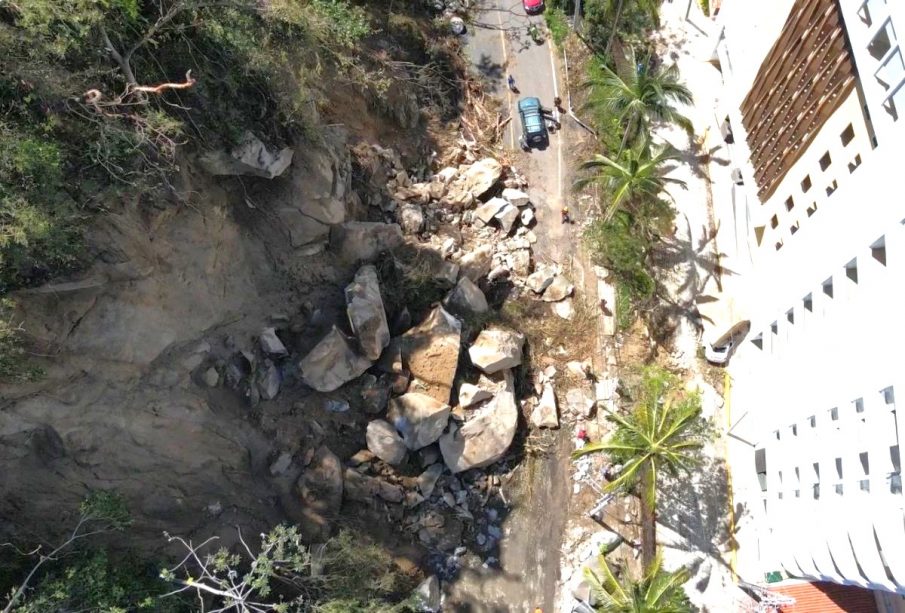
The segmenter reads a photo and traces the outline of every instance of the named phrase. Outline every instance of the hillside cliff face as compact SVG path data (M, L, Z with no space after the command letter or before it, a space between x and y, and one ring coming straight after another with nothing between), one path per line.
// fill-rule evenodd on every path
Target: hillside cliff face
M272 479L273 440L257 425L244 390L215 385L228 379L236 355L255 353L254 339L268 324L293 322L304 337L304 318L299 320L302 305L329 302L335 291L332 283L345 274L333 254L321 251L330 224L342 223L353 210L349 151L344 133L332 130L320 145L298 145L290 169L277 180L214 179L191 163L184 164L178 188L187 198L182 204L133 201L102 219L88 242L97 246L96 263L76 278L20 292L16 297L25 327L37 341L49 374L38 383L5 387L0 404L0 513L3 532L45 536L66 526L63 517L92 489L114 489L125 496L136 519L135 538L139 546L161 546L161 532L192 534L238 524L257 530L287 517L279 501L288 486Z

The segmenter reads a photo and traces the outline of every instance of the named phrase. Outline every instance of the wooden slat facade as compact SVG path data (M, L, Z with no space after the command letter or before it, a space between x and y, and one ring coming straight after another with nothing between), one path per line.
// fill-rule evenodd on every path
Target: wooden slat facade
M743 101L741 108L743 123L747 133L760 198L763 203L771 196L785 175L807 148L825 122L839 107L855 86L855 69L846 41L841 19L834 0L798 0L793 7L780 36L762 63L751 90Z

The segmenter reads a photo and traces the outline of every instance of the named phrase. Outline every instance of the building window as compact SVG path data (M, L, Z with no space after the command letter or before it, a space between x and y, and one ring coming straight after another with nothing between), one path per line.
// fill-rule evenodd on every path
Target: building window
M884 389L880 391L882 392L885 404L890 405L895 404L894 392L894 388L891 386Z
M859 459L865 476L869 476L869 463L868 452L860 452L859 455Z
M833 180L830 185L827 186L825 190L827 196L831 195L835 192L838 187L837 181Z
M831 165L832 161L829 152L825 152L819 160L819 164L822 171L825 171Z
M794 207L794 202L792 197L790 196L785 202L785 206L787 211L791 211Z
M856 413L863 413L865 409L864 407L864 403L862 398L858 398L853 401Z
M832 421L838 421L839 418L838 407L833 407L830 411L830 417Z
M833 298L834 294L833 289L833 283L832 276L822 283L822 289L824 294L830 298Z
M868 492L869 494L870 489L870 485L869 480L865 479L859 481L859 486L861 491Z
M892 47L893 41L896 41L891 21L887 20L883 27L876 34L867 47L868 51L873 58L879 61L887 54Z
M813 202L806 210L808 217L812 216L816 211L817 210L817 206L816 202Z
M752 344L756 346L758 349L762 350L763 348L763 338L762 334L759 333L759 334L751 340Z
M848 168L851 175L861 164L862 160L860 154L857 154L853 160L848 164Z
M872 26L873 23L883 18L887 13L887 9L885 8L886 0L865 0L858 11L858 15L863 23L868 27Z
M836 494L842 496L844 491L843 484L839 483L841 484L836 484L834 489Z
M813 303L812 294L810 293L803 298L803 305L805 310L809 312L813 312Z
M854 138L854 130L852 124L849 124L843 132L841 133L840 138L843 146L847 146Z
M800 222L797 221L791 225L789 229L790 230L790 234L793 235L799 230L800 226Z
M801 182L801 190L805 193L811 189L812 185L811 178L807 174Z
M838 479L842 479L843 475L842 460L842 458L838 457L836 458L835 459L835 466L837 474Z
M797 437L798 434L797 425L792 425L791 427L792 435ZM799 476L799 470L796 466L795 472L796 470L796 476Z
M786 316L787 320L790 324L794 324L794 311L795 310L791 309L786 312Z
M816 426L816 416L810 416L809 419L809 424L811 428L815 428ZM818 464L816 463L814 465L815 469L816 470L819 476Z
M819 500L820 496L820 484L816 482L813 486L813 497L815 500Z
M858 284L858 280L857 257L848 263L845 267L845 271L846 277L850 279L853 283Z
M771 218L770 222L771 228L775 229L776 228L778 227L778 216L774 214Z
M780 240L775 243L775 250L778 251L782 248L784 244L782 240Z
M774 321L770 326L771 332L775 335L779 334L778 333L778 322Z
M884 266L886 266L886 258L885 237L881 237L871 245L871 254L873 258Z

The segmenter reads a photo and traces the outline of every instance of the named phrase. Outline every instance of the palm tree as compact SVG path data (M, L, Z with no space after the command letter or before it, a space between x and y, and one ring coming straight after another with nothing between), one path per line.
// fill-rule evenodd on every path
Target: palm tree
M634 407L624 416L610 411L606 418L615 426L607 441L588 445L573 453L573 457L598 452L607 452L612 461L624 466L617 478L606 486L607 491L639 492L641 501L642 558L646 568L654 562L656 549L656 501L657 481L664 470L675 478L681 470L686 472L697 462L697 454L707 439L707 425L701 416L700 398L696 395L680 395L675 391L679 386L677 378L662 369L652 367L645 369L637 392L638 397Z
M608 57L614 41L618 33L620 19L622 15L626 0L617 0L617 4L614 17L611 23L611 31L603 54L604 58ZM628 0L629 3L634 2L640 9L648 14L652 21L655 28L659 28L659 8L660 0Z
M688 580L688 572L684 568L671 573L662 569L662 555L656 556L640 580L636 581L626 577L621 584L608 565L603 553L597 559L603 577L599 577L591 568L585 568L585 577L597 601L596 610L602 613L691 613L693 609L681 585Z
M648 138L635 147L625 150L615 159L599 153L578 167L583 171L592 170L596 173L578 180L574 184L574 189L580 189L595 181L602 181L610 196L610 202L603 214L603 221L609 221L618 209L626 210L631 214L636 212L644 199L656 199L669 183L684 187L685 183L681 180L663 176L661 167L665 162L678 159L678 152L668 144L653 149Z
M676 124L691 134L693 127L689 119L677 111L674 104L690 105L693 101L692 93L680 80L678 68L674 65L667 67L651 66L650 61L638 64L633 50L629 59L630 68L623 76L601 63L591 73L584 85L592 90L588 104L609 116L615 116L624 130L621 149L625 148L626 143L633 142L642 134L650 132L650 124L654 121L663 121Z

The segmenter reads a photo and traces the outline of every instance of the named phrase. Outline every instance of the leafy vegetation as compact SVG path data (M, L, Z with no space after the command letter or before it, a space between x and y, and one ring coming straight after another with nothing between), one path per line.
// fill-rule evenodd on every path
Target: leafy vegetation
M589 567L585 569L585 577L598 603L595 609L602 613L690 613L694 610L681 585L690 578L685 568L675 572L666 572L662 566L662 557L658 555L646 569L642 577L638 581L626 576L621 581L613 571L602 552L598 559L599 574Z
M561 8L556 7L552 7L545 11L544 15L547 26L554 42L557 46L561 46L569 34L569 26L566 15Z
M344 612L405 613L417 610L410 598L416 579L401 573L386 550L365 538L344 530L321 547L305 546L298 528L281 524L262 536L255 553L239 532L240 545L234 549L214 548L216 537L197 545L176 536L168 540L184 545L187 555L175 566L162 570L155 564L130 555L108 553L95 542L84 548L83 543L99 534L124 531L131 523L123 501L114 493L100 492L92 494L81 506L79 519L68 538L46 554L41 547L22 555L26 564L12 574L12 586L1 586L8 594L2 613L44 613L48 611L103 611L109 613L148 611L159 613L197 610L199 599L207 610L339 613Z
M701 403L698 395L685 393L678 379L673 375L657 367L649 367L644 370L640 381L633 390L633 405L625 415L611 412L606 417L613 425L612 433L606 441L589 444L573 453L575 457L591 453L606 452L614 463L623 464L623 469L616 479L607 484L606 490L638 494L641 500L642 516L642 557L646 568L655 563L656 549L656 494L661 473L665 472L675 478L682 472L688 472L698 461L697 453L703 446L710 434L709 425L701 416Z

